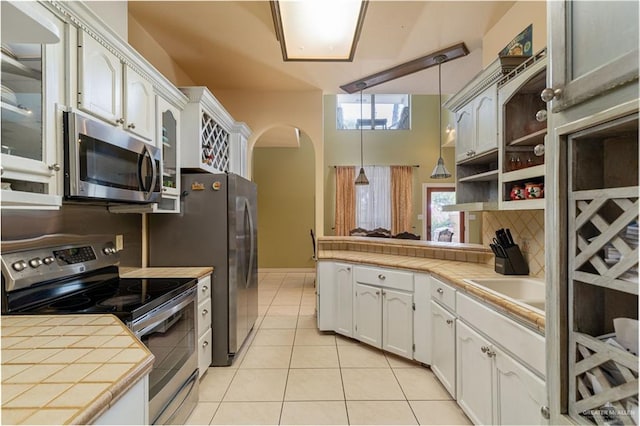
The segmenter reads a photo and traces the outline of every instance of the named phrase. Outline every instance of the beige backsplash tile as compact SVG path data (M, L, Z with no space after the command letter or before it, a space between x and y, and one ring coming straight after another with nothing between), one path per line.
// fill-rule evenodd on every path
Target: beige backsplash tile
M519 245L522 252L529 265L530 275L535 277L544 278L545 272L545 251L544 236L545 232L544 215L544 210L516 210L512 211L501 211L483 212L483 245L488 246L494 236L497 229L504 228L509 228L516 243Z

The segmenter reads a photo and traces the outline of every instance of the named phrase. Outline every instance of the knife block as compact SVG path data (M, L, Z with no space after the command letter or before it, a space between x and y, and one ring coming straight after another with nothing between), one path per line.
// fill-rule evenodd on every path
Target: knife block
M495 257L495 266L494 268L495 272L505 275L529 275L529 267L522 254L518 245L511 246L513 247L504 248L505 253L507 254L507 258Z

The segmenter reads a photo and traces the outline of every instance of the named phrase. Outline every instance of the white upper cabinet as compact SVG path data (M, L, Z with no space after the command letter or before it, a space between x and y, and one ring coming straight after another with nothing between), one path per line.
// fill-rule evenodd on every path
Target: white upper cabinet
M78 82L79 87L78 104L79 109L93 114L113 124L122 124L123 120L122 100L123 88L123 67L119 58L95 39L84 32L79 30L79 42L81 46L79 50L78 73L79 77Z
M474 151L477 155L489 151L498 147L498 133L497 124L498 120L497 111L497 88L494 86L490 86L475 99L473 104L475 121L475 128L476 142Z
M155 141L155 96L153 88L153 84L130 66L122 62L119 57L103 44L82 30L79 30L78 39L79 43L78 74L78 108L101 118L114 125L119 125L126 130L149 141Z
M2 208L17 208L58 209L62 202L62 112L58 105L64 105L67 80L65 73L65 23L42 5L34 2L15 2L1 1L2 25L1 79L2 83L1 118L1 135L2 147L1 154ZM5 25L5 21L10 21L10 25Z
M639 3L634 1L551 1L547 5L547 14L549 23L548 42L551 61L549 81L550 85L545 101L554 98L551 107L554 112L560 111L627 83L638 80L638 53Z
M130 67L125 66L125 94L124 96L126 100L124 114L125 120L124 127L130 132L149 140L154 140L155 124L155 98L153 85Z
M473 104L471 103L466 105L459 110L455 114L456 138L456 162L463 161L470 157L470 156L475 144L474 136L473 115Z

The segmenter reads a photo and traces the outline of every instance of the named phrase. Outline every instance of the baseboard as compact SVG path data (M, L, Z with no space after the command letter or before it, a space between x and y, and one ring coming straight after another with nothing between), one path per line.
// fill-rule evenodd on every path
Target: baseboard
M316 272L315 268L258 268L258 272L261 273L314 273Z

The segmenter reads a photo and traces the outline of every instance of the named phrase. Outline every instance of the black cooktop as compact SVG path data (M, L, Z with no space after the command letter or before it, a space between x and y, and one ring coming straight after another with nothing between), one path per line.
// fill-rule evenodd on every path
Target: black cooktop
M140 279L136 278L124 279L112 274L96 274L68 280L48 283L28 292L19 292L9 296L10 312L17 314L69 314L92 313L111 313L118 316L123 321L130 322L168 301L174 297L196 285L197 281L191 278L173 279L156 278Z

